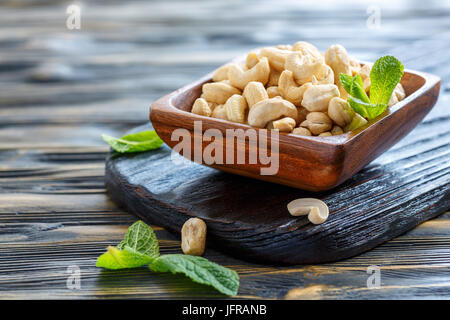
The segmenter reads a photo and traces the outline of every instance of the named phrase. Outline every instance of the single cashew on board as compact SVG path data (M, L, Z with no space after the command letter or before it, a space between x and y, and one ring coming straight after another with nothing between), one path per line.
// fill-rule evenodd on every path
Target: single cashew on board
M298 216L307 215L310 222L314 224L320 224L326 221L329 215L329 210L327 205L322 201L318 199L312 198L301 198L292 201L288 203L287 207L289 212L293 216Z
M184 224L181 231L181 245L183 253L191 255L201 256L205 252L206 237L206 233L207 229L206 225L204 221L198 218L189 218Z

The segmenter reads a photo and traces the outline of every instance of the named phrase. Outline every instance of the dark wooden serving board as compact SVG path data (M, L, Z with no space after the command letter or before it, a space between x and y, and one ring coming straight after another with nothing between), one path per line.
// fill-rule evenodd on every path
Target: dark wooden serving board
M201 217L208 225L208 244L242 259L267 263L285 263L290 264L331 262L357 255L401 234L449 209L450 205L449 187L450 183L450 116L423 123L398 145L394 147L339 187L326 192L314 193L225 173L194 163L177 165L170 159L171 149L165 146L158 150L139 154L121 155L110 152L106 164L106 187L112 199L127 210L146 221L179 233L184 222L191 217ZM330 209L330 217L323 225L313 225L304 217L291 217L285 207L289 201L302 197L316 197L326 202ZM140 131L150 127L144 126L134 129Z

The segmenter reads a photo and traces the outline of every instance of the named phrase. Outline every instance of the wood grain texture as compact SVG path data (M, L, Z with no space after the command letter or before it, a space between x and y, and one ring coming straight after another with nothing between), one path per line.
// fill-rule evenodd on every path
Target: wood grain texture
M106 247L120 242L126 229L136 218L120 209L107 197L104 184L104 161L109 148L101 141L100 133L118 136L147 121L149 105L156 99L199 78L223 63L254 48L303 40L310 41L323 50L332 43L342 43L358 60L373 61L383 54L394 54L409 68L439 75L443 81L438 103L423 122L433 122L432 130L418 128L389 150L392 158L385 158L379 165L393 161L399 148L405 156L416 157L415 146L439 133L444 134L449 129L438 120L450 116L449 20L450 14L448 2L381 2L382 17L380 30L366 30L367 8L373 1L344 2L278 1L275 9L272 1L168 1L83 1L82 30L68 31L65 26L67 3L54 0L16 0L1 3L0 8L0 220L0 299L56 298L61 299L146 298L150 299L225 298L210 288L195 284L180 276L149 273L145 268L118 272L103 271L95 267L95 259ZM423 223L413 230L361 255L335 263L284 267L248 263L208 248L205 257L237 271L242 279L238 298L282 299L290 289L299 288L298 297L322 299L450 299L450 212ZM178 238L158 227L156 231L163 253L180 252ZM67 268L72 264L82 268L81 290L70 290L66 288ZM381 289L367 290L367 268L371 264L381 266ZM412 168L404 167L405 174Z
M106 185L110 198L127 210L147 222L161 226L175 233L180 233L183 222L192 217L199 217L206 222L208 229L208 242L240 259L256 261L262 263L281 263L296 264L333 262L364 252L413 228L424 221L435 217L450 208L450 131L437 133L426 140L420 140L413 146L417 155L412 157L406 152L412 144L395 150L395 158L389 153L380 157L381 165L375 162L354 176L340 187L321 193L308 192L273 184L216 172L194 163L177 164L171 160L171 150L166 147L159 150L139 154L123 155L113 152L107 157L105 177ZM324 225L312 225L306 217L292 217L285 206L292 200L304 197L313 197L322 199L330 208L330 216ZM427 122L417 133L431 129L435 122ZM450 126L450 117L438 121L445 126ZM136 128L135 133L150 129L145 126ZM392 160L386 162L386 157Z

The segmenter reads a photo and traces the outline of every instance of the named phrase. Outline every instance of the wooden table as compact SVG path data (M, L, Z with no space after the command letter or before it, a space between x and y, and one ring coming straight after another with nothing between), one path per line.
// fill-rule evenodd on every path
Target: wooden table
M440 100L425 121L450 116L450 35L449 26L450 8L441 2L407 1L401 5L381 3L381 29L369 29L366 25L367 9L374 1L328 3L289 1L146 1L86 1L81 10L81 30L67 30L66 25L66 3L58 1L11 0L1 5L0 17L0 299L33 298L214 298L223 297L210 288L195 284L181 276L151 273L145 268L111 272L94 267L96 259L108 245L117 244L135 218L117 207L104 193L104 160L109 148L100 138L101 133L118 136L133 127L146 122L150 103L157 98L197 78L226 61L255 47L306 40L314 43L322 50L332 43L341 43L360 60L373 60L386 53L394 54L409 68L437 74L443 79ZM237 271L242 279L238 298L284 298L287 293L293 298L375 299L450 298L450 213L446 213L387 243L354 258L330 264L282 267L245 263L208 248L206 257ZM180 252L179 239L160 228L154 227L163 253ZM367 289L367 268L372 265L381 267L381 288ZM81 290L67 289L68 266L78 266L81 271Z

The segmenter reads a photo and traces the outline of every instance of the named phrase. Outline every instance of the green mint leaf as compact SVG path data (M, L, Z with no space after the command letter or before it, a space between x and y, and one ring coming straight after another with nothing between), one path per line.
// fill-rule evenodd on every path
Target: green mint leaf
M340 81L343 87L347 92L349 95L362 101L368 103L370 102L369 98L365 92L363 82L361 77L358 73L354 77L350 77L352 76L346 74L340 73L339 78L340 76Z
M367 107L370 106L370 103L367 103L350 95L348 97L348 102L354 111L359 114L363 117L368 117L368 114Z
M351 94L351 90L353 81L353 77L347 74L341 73L339 75L340 82L342 86L347 93Z
M158 241L155 234L150 226L141 221L137 221L132 225L128 228L127 233L121 243L117 247L117 249L121 250L128 246L128 247L141 254L149 256L155 258L159 256L159 246Z
M109 245L106 252L100 256L97 260L96 266L108 269L117 270L117 269L134 268L146 265L152 262L154 258L138 252L127 246L125 246L122 251Z
M353 84L351 92L351 95L365 102L370 102L370 100L364 88L363 82L361 76L358 74L356 74L353 79Z
M159 248L158 241L151 227L141 221L137 221L127 229L127 233L121 243L116 247L109 246L106 253L102 254L97 261L97 267L101 267L111 269L133 268L142 266L148 264L155 258L159 256Z
M149 266L150 269L156 272L163 272L182 273L184 274L195 282L212 286L220 292L227 295L236 295L239 287L239 275L234 271L209 261L203 257L180 254L171 254L169 255L163 255L153 261Z
M381 114L386 110L387 106L387 104L377 104L367 103L356 98L352 96L348 96L348 101L350 105L354 111L364 117L369 119L370 120L375 118Z
M106 253L102 254L97 260L96 266L113 270L140 267L148 264L151 271L162 272L183 273L195 282L212 286L220 292L227 295L236 295L239 287L239 275L234 271L209 261L202 257L179 254L174 254L159 256L159 247L157 239L151 227L140 221L138 221L128 228L127 233L123 241L116 247L109 246Z
M373 119L380 115L387 109L388 105L386 104L370 104L367 108L368 117L369 119Z
M154 130L145 131L126 135L120 138L116 138L103 134L102 135L103 140L107 142L114 150L120 153L143 152L156 149L160 147L163 143Z
M370 75L371 82L370 95L370 100L373 105L384 104L388 104L391 96L396 86L401 79L403 74L404 67L401 62L392 56L385 56L376 60L372 68Z
M347 125L344 129L346 132L354 130L360 127L365 125L368 121L363 117L357 113L356 113L353 118L350 124Z

